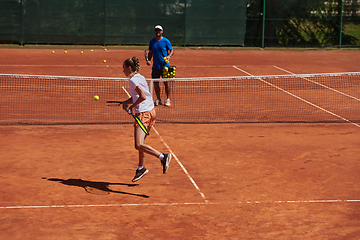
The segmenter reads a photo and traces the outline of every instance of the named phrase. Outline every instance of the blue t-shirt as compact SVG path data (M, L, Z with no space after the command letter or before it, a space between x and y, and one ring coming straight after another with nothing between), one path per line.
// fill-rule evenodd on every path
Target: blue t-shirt
M162 59L168 55L168 50L172 50L173 48L170 42L167 38L163 37L161 40L157 41L156 38L154 38L150 41L149 46L149 51L150 49L153 53L153 68L161 70L163 67L164 66L170 67L170 61L169 63L165 63L164 59Z

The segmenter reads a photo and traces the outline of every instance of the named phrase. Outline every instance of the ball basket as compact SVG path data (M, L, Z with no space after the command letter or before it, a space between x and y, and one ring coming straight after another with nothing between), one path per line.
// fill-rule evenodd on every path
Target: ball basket
M162 78L175 78L176 70L176 66L170 66L169 68L165 66L163 67Z

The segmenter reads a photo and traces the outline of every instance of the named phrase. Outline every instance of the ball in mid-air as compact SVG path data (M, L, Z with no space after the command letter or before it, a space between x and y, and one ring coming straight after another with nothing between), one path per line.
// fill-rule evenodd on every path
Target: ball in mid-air
M94 100L99 100L99 96L97 95L95 95L94 98Z
M106 60L103 60L104 63L106 63Z

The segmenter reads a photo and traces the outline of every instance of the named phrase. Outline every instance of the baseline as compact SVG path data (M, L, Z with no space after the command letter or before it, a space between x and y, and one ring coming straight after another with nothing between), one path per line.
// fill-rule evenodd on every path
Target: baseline
M273 202L267 201L257 201L235 202L211 202L207 201L205 202L171 203L150 203L128 204L94 204L80 205L82 204L76 205L49 205L27 206L6 206L0 207L0 209L33 209L54 208L77 208L100 207L129 207L136 206L134 207L141 206L171 206L202 205L207 205L240 204L268 204L270 203L277 204L304 203L359 203L360 200L356 199L351 199L347 200L347 199L343 200L335 199L333 200L287 200L271 201Z

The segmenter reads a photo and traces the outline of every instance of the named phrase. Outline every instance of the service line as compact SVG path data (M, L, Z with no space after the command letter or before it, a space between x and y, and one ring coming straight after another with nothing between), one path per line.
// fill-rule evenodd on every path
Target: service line
M331 90L338 93L353 99L359 101L360 101L360 99L355 97L342 92L330 87L319 83L311 80L307 78L303 77L300 77L303 79L318 85L330 90ZM276 68L280 70L290 74L292 75L296 75L296 74L284 69L277 66L273 66Z
M334 113L319 106L304 99L294 94L279 87L262 79L263 78L259 77L257 79L264 83L273 87L281 91L306 103L312 106L321 110L334 116L341 119L346 122L350 123L360 128L360 125L353 122L341 116ZM250 76L255 76L235 66L233 66L234 68L247 74Z

